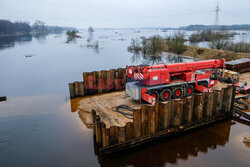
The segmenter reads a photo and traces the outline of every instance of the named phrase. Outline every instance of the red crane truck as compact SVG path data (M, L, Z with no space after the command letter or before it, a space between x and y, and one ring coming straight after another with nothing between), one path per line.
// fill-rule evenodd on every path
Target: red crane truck
M195 90L201 92L208 92L212 90L210 88L217 84L217 72L213 69L221 68L225 68L225 59L218 59L220 60L215 60L199 61L183 63L167 64L160 63L160 64L149 66L140 65L134 66L127 66L127 77L129 81L126 85L126 94L136 100L142 101L143 100L154 105L156 101L160 100L162 101L166 101L172 98L176 99L184 97L191 96Z

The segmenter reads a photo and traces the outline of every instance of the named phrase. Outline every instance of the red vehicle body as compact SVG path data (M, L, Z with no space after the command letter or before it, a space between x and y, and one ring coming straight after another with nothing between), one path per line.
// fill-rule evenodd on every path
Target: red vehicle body
M149 66L137 65L139 66L127 66L127 77L132 82L127 82L126 89L126 94L130 96L136 100L144 100L154 105L157 100L165 101L171 98L180 98L184 96L191 96L195 90L202 92L207 92L212 90L210 88L217 84L217 72L210 69L225 68L225 59L221 59L219 60L213 60L190 62L185 63L165 64L160 64Z
M233 85L237 88L236 89L235 93L238 94L250 94L250 86L248 85L247 84L247 83L238 82L234 84L230 84L226 86L230 86Z

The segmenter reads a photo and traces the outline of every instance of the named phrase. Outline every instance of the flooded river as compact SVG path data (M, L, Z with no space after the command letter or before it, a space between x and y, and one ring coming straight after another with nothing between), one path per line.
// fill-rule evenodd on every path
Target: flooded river
M245 136L250 136L249 123L235 119L223 121L211 126L196 130L190 133L160 142L149 147L144 148L125 155L120 155L110 158L104 158L96 155L92 135L92 129L87 128L82 122L77 113L71 112L68 83L82 79L82 72L123 67L132 64L153 64L158 62L173 63L194 60L184 57L166 54L163 58L137 55L128 52L127 48L132 38L159 34L163 36L173 32L164 32L160 30L144 29L138 30L134 29L120 30L111 30L97 30L91 37L85 30L79 35L83 37L66 44L67 37L63 34L52 34L44 36L38 36L0 37L0 96L7 96L7 101L0 102L0 166L85 166L250 166L250 149L242 141ZM99 44L99 49L87 47L96 42Z

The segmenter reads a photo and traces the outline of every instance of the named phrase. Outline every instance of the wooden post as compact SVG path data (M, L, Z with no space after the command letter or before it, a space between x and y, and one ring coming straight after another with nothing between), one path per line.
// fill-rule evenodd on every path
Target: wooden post
M183 125L183 119L182 121L183 115L183 99L181 99L180 106L180 112L179 110L180 114L179 112L180 121L180 125Z
M116 126L111 126L109 129L110 143L112 145L119 143L118 142L118 127Z
M134 109L133 112L133 121L134 133L134 137L140 137L141 135L141 109Z
M207 99L208 97L208 104L207 102L208 107L207 108L207 112L206 113L208 114L206 114L210 119L212 117L213 105L214 103L213 98L213 96L214 98L213 93L209 92L208 95ZM204 105L206 105L205 103Z
M171 114L173 115L172 120L172 126L177 127L175 126L181 125L182 121L182 117L183 105L181 100L179 99L174 99L174 112Z
M7 97L5 96L0 96L0 101L7 101Z
M102 125L102 142L103 140L102 144L103 142L103 147L105 147L109 146L109 139L108 132L106 128L106 126L103 122Z
M126 79L127 78L123 76L126 76L123 74L127 74L126 73L125 69L121 68L118 68L117 70L119 82L120 84L120 89L124 89L125 87Z
M205 92L207 93L204 93L204 98L203 113L203 118L208 118L212 116L213 102L213 93L209 92Z
M92 94L97 94L98 92L98 78L99 80L98 76L98 72L97 71L93 71L92 74Z
M110 82L109 80L110 86L110 90L113 91L115 90L115 85L116 71L115 69L111 69L109 72L110 78Z
M228 103L227 104L228 100L228 97L229 99L227 92L228 92L228 88L223 88L222 91L222 96L221 100L222 98L221 107L221 112L226 112L227 111Z
M70 98L74 98L75 97L74 92L74 85L71 83L69 83L69 88Z
M202 111L203 118L207 118L208 116L207 112L208 106L208 92L203 93L204 95L204 103Z
M190 96L186 98L183 100L183 124L191 123L192 119L192 116L194 104L194 100L193 96Z
M110 69L112 70L107 71L107 75L106 86L107 92L111 92L114 88L114 70Z
M156 110L155 106L148 106L148 128L149 134L154 133L156 130Z
M217 113L218 115L217 110L218 97L219 91L218 90L214 90L213 93L213 103L212 116L216 115Z
M98 143L98 136L100 135L98 131L98 121L100 121L100 117L97 115L93 118L95 118L94 124L95 122L94 126L95 128L93 129L95 129L96 143Z
M228 102L229 100L227 108L227 112L231 112L231 108L232 102L233 96L232 98L233 94L233 86L230 86L228 90L228 98L229 96Z
M159 131L164 129L164 116L163 103L156 102L155 106L156 110L156 115L155 113L156 117L155 121L156 125L156 131Z
M83 96L82 97L84 96L84 87L83 82L79 82L79 96Z
M119 143L124 142L126 138L125 135L125 127L119 127L118 130L118 141Z
M102 93L106 93L107 91L106 87L107 85L107 71L106 70L102 70L101 73L101 79L103 83L103 88ZM100 78L99 79L100 81Z
M83 81L84 91L85 95L88 95L88 91L87 88L88 90L87 82L88 74L89 73L85 72L83 74Z
M204 94L200 93L201 94L195 94L194 105L194 112L195 116L194 114L195 121L198 121L202 119L203 117L203 112L204 98Z
M96 143L99 145L103 144L102 143L102 125L100 119L100 118L97 114L95 124L96 128L95 126L96 132Z
M94 110L92 110L92 117L93 131L93 135L95 138L96 134L96 123L95 125L96 117L96 111Z
M170 121L171 113L171 101L166 101L168 102L159 103L159 130L164 130L170 127L171 119Z
M134 134L133 123L132 122L128 122L127 124L126 122L125 128L125 132L126 140L130 140L130 139L134 138Z
M231 105L230 109L232 109L229 111L234 112L234 106L233 108L235 100L235 94L236 88L237 87L233 86L232 93Z
M76 97L79 97L79 82L77 81L75 82L74 83L74 93Z
M216 108L216 112L217 114L221 113L222 101L223 95L222 91L218 91L217 93L217 97Z
M98 71L98 74L97 78L98 82L97 86L98 90L98 94L101 94L103 90L103 86L104 84L102 78L101 71Z
M149 107L144 105L141 107L141 135L143 136L149 134L149 130L148 126L149 122Z
M225 89L224 90L223 96L224 94L223 99L223 103L222 108L224 108L225 112L230 112L231 110L232 95L232 93L233 87L231 86Z
M163 113L161 106L162 106L161 103L157 102L156 101L155 108L155 130L158 131L159 131L160 127L160 120L161 116Z
M86 87L88 94L89 95L95 94L93 92L93 86L94 88L93 81L93 77L94 79L93 74L93 72L91 72L87 74Z

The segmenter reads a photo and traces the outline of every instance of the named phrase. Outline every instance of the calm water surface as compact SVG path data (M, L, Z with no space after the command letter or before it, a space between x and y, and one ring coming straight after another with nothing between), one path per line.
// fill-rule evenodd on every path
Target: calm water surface
M92 130L87 128L81 121L77 113L71 113L68 83L78 80L82 80L82 72L123 67L130 64L153 64L159 62L171 63L194 60L167 54L163 58L155 57L145 57L127 52L127 47L130 43L130 39L135 37L157 35L155 34L166 35L173 31L164 32L150 29L134 30L129 30L97 30L91 38L84 30L81 34L82 38L67 44L65 34L51 34L46 36L0 37L0 96L7 96L7 101L0 103L0 166L122 166L225 166L250 166L250 149L242 143L243 136L250 136L249 123L237 120L229 120L220 122L213 126L207 127L160 143L125 155L121 155L111 158L104 158L95 154L92 134ZM86 46L97 41L99 42L99 50L95 50Z

